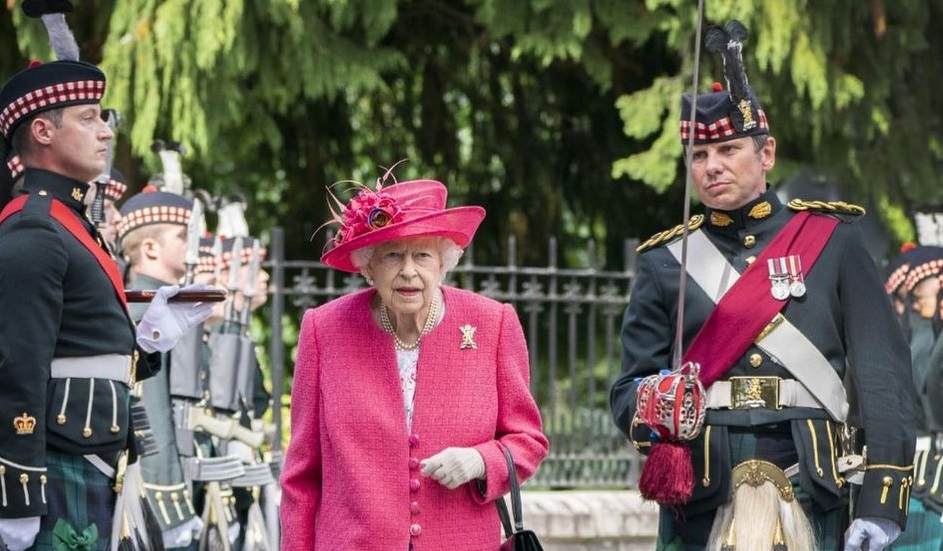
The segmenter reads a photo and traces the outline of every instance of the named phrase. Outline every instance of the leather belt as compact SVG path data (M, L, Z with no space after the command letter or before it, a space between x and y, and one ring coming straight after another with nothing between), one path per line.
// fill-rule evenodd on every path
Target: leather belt
M93 378L113 380L130 386L134 383L133 374L133 364L131 355L106 354L93 356L56 358L51 361L51 378L57 379L72 378Z
M246 473L245 468L240 459L234 456L221 456L223 457L200 458L181 458L186 479L207 482L216 481L225 481L234 479L244 475Z
M799 381L772 376L762 377L738 376L713 383L707 392L707 407L711 409L728 409L739 410L762 409L778 410L784 407L801 407L823 409L821 404Z

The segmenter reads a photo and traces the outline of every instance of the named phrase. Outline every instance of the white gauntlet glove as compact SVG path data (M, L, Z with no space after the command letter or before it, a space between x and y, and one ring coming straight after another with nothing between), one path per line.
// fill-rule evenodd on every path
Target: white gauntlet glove
M190 520L174 528L169 529L162 532L162 537L165 548L186 547L190 546L194 539L197 539L202 531L204 525L200 517L192 517Z
M901 533L900 527L894 522L888 519L876 517L862 517L854 520L846 531L845 536L845 551L881 551L895 541ZM867 541L867 546L862 545Z
M485 474L485 465L481 454L473 448L450 447L422 461L422 475L434 479L449 489L453 489L472 480L484 478Z
M40 529L40 516L35 517L0 519L0 536L10 551L23 551L32 546Z
M191 329L208 318L213 309L213 304L208 302L190 302L168 303L168 299L176 294L181 290L178 285L160 287L156 292L154 297L137 326L137 343L146 353L161 352L166 352L173 348L179 339ZM207 290L213 287L199 284L195 284L183 288L187 290Z

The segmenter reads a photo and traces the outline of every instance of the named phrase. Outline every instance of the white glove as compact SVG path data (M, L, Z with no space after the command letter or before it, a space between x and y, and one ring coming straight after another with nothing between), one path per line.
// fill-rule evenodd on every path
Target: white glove
M474 479L485 478L485 465L481 454L473 448L450 447L422 461L422 476L431 477L449 489L453 489Z
M899 526L891 520L878 517L862 517L854 520L846 531L845 536L845 551L882 551L899 537L901 530ZM867 546L862 545L867 541Z
M188 547L192 542L202 531L204 525L200 517L192 517L190 520L176 527L163 532L162 537L165 548L184 547Z
M40 516L35 517L0 519L0 536L10 551L23 551L32 546L40 529Z
M178 285L160 287L149 305L137 327L137 343L146 353L161 352L166 352L172 349L180 338L191 329L206 319L212 313L213 303L205 302L190 302L168 303L168 299L176 294L181 290ZM207 285L195 284L183 288L187 290L207 290L213 288Z
M229 541L230 545L235 545L239 537L241 529L240 523L234 519L229 525L227 534Z

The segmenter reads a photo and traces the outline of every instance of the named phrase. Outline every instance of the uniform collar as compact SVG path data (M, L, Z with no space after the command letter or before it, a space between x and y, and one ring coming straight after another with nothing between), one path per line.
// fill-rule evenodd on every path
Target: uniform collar
M77 212L83 213L86 207L84 201L89 188L88 184L51 171L33 168L25 168L23 191L32 195L48 196L59 200Z
M134 272L131 281L131 285L139 288L146 289L156 288L161 286L174 285L174 282L165 282L151 276Z
M705 213L706 225L712 230L726 232L736 232L754 227L782 210L783 206L776 194L768 189L762 195L738 209L731 211L707 208Z

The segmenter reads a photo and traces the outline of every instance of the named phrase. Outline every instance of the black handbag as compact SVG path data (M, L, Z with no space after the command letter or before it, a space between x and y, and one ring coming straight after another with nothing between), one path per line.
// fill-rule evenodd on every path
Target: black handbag
M503 498L496 501L500 519L504 528L506 538L499 551L544 551L534 531L524 529L523 524L520 488L511 452L506 446L502 446L507 463L509 472L511 504L514 517L513 531L507 508Z

